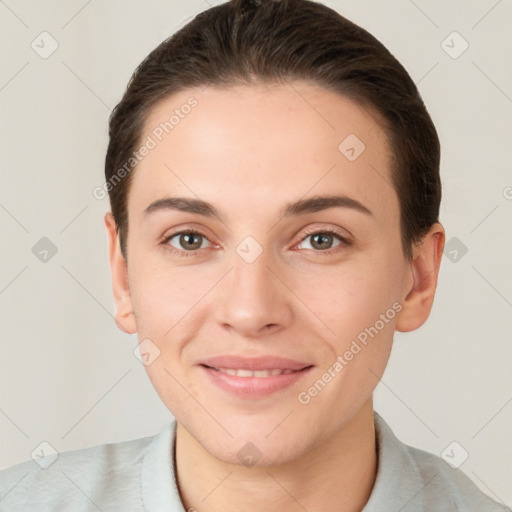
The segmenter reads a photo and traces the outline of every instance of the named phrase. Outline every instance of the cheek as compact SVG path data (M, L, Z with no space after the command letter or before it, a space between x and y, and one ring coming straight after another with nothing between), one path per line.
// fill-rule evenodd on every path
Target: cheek
M168 269L164 270L154 265L148 260L139 262L133 260L133 268L137 270L130 275L130 287L132 302L136 317L138 334L141 339L146 337L160 339L171 335L173 326L190 310L198 293L197 286L193 279L186 280Z
M326 339L335 339L341 347L365 329L375 324L382 314L386 314L400 296L395 265L387 265L381 260L380 266L375 261L361 261L337 267L332 267L321 275L311 276L297 285L302 290L298 294L303 300L328 329ZM394 309L385 320L394 319Z

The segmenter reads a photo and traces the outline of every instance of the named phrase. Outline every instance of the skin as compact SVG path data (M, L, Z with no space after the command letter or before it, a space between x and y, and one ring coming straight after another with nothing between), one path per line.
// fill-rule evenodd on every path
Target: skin
M340 95L306 82L283 85L190 89L164 99L150 112L141 141L193 95L199 105L137 165L128 199L129 231L126 262L122 257L112 214L105 214L118 327L129 333L137 332L140 341L149 338L161 353L146 369L156 391L177 420L176 462L180 494L186 509L229 512L246 508L249 502L253 511L296 510L361 510L371 494L377 468L372 394L388 362L395 330L412 331L426 322L432 308L445 236L443 226L435 223L420 245L414 247L412 261L407 261L401 249L398 198L390 183L390 149L377 115ZM308 377L263 399L250 400L228 394L210 383L197 363L202 359L224 354L250 356L275 355L307 362L315 366ZM342 355L365 328L373 325L396 302L402 309L307 405L298 402L298 393L306 391ZM364 204L373 215L340 206L281 219L280 211L289 202L324 194L344 194ZM151 202L166 196L199 198L214 205L222 219L174 210L159 211L145 219L143 211ZM337 148L348 134L356 134L367 148L355 161L349 161ZM252 236L264 251L253 263L247 263L235 250L247 236ZM165 243L164 239L187 227L202 231L196 255L179 256L192 250L179 235ZM346 245L334 236L320 249L306 229L336 229L352 243ZM249 441L255 445L262 456L252 468L243 464L236 454Z

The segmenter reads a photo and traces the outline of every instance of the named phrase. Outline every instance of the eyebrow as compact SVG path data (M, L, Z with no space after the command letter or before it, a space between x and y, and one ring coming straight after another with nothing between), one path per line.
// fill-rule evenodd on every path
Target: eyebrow
M373 216L372 211L355 199L342 195L325 195L323 196L316 196L289 203L281 210L280 215L281 218L312 213L335 207L339 207L351 209L369 216ZM196 214L208 217L217 217L220 221L220 216L214 205L199 199L179 197L165 197L154 201L143 211L143 218L146 218L157 212L161 211L174 210Z

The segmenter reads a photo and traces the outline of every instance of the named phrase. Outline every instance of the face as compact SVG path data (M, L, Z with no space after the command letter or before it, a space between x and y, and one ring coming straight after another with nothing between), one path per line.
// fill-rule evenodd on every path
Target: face
M377 116L339 95L310 84L296 82L291 86L240 86L227 89L189 89L159 102L148 118L141 141L153 140L156 144L136 167L128 198L129 225L127 274L134 329L149 349L147 372L161 399L181 424L208 452L224 462L240 463L239 450L250 441L259 449L262 464L289 461L336 434L368 402L389 358L394 330L414 278L401 248L399 202L390 180L390 149ZM182 114L168 134L162 128L176 109ZM192 96L196 101L194 108L182 108Z

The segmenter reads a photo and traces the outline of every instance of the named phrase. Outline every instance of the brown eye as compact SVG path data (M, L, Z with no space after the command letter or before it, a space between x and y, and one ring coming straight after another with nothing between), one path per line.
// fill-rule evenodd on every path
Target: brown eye
M204 243L208 241L205 236L199 233L192 231L183 232L177 233L167 238L164 242L179 250L194 251L205 247Z
M315 249L323 250L331 248L333 241L333 235L329 234L319 233L311 236L311 244Z
M328 230L326 231L317 231L313 233L308 234L301 242L301 244L305 242L310 238L309 247L301 247L307 249L313 249L317 251L325 251L337 246L341 245L346 242L344 238L334 232Z

